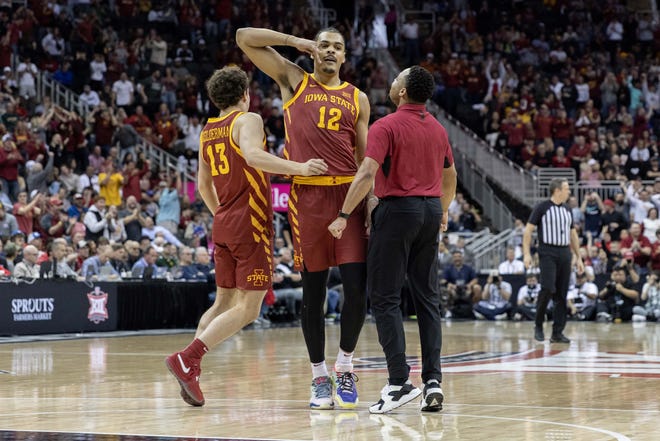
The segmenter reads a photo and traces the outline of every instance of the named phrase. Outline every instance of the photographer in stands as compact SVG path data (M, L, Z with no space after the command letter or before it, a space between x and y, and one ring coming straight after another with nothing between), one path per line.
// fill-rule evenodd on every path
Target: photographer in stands
M593 283L588 281L586 272L576 274L576 282L574 288L569 290L567 297L567 307L569 316L580 321L589 321L594 320L596 313L596 299L598 296L598 287Z
M614 320L615 322L628 321L632 320L633 309L640 294L633 288L634 285L627 275L627 264L622 264L613 269L610 279L599 293L599 300L597 304L597 320L606 322Z
M482 294L482 299L473 307L475 316L480 319L495 320L506 320L508 313L511 309L511 304L508 300L511 298L512 290L511 284L503 280L496 271L488 277L487 282L484 286Z
M517 298L517 305L516 312L514 316L515 320L535 320L537 302L539 294L541 290L541 286L538 282L537 274L528 273L526 277L526 284L520 287Z

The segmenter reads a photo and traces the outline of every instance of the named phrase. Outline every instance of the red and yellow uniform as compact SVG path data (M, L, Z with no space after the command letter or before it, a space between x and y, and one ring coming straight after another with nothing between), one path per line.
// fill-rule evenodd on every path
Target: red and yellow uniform
M328 166L327 175L310 177L294 176L289 203L289 215L293 235L295 268L299 270L320 271L339 264L365 262L367 237L364 222L364 203L360 204L352 214L342 239L338 241L329 234L326 227L335 219L357 170L355 159L356 126L360 109L358 99L359 89L345 82L335 87L328 87L316 81L312 75L306 74L293 96L284 106L284 116L286 132L285 157L294 161L305 162L313 158L323 158Z
M247 290L266 290L271 286L273 218L270 181L265 173L247 165L239 146L232 139L232 131L235 120L243 113L236 111L222 117L209 119L200 136L200 144L203 160L209 165L214 187L220 204L215 212L212 236L215 244L216 284L224 288L237 288Z

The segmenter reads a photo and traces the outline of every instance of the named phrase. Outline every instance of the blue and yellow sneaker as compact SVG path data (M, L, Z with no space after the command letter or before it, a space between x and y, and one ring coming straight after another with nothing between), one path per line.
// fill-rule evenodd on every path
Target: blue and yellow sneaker
M338 407L344 409L353 409L357 407L358 401L358 395L356 387L356 383L358 379L357 375L352 372L335 372L335 380L336 388L335 401Z

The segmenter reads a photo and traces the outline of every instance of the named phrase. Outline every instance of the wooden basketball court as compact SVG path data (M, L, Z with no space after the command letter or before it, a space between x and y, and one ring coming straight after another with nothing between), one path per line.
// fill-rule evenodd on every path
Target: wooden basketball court
M310 371L300 328L247 329L209 353L203 361L201 382L207 402L203 408L191 408L179 398L179 385L164 367L163 357L189 343L192 333L136 335L93 334L73 339L49 339L31 341L0 339L0 439L142 439L170 437L188 439L303 440L657 440L660 420L660 325L653 323L625 324L569 323L566 334L572 339L571 345L534 344L530 322L443 322L444 411L436 414L420 413L416 401L383 416L370 415L366 407L376 401L387 375L374 324L366 323L358 348L356 366L361 403L356 411L310 411L308 407ZM413 383L419 384L417 324L409 321L406 326ZM336 354L340 327L331 323L327 328L327 353L332 363Z

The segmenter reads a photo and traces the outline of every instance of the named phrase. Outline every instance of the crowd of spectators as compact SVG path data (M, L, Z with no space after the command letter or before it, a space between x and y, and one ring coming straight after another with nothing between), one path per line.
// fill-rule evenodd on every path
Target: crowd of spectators
M660 134L660 27L650 12L629 11L623 1L559 0L555 1L499 2L496 7L491 2L463 1L458 9L449 8L448 2L436 2L427 6L436 12L435 32L424 37L421 44L428 56L420 63L434 72L437 80L436 101L487 140L491 146L531 172L540 167L572 167L578 179L594 185L603 180L652 180L659 176L649 160L659 155L657 138Z
M582 242L582 251L590 282L618 277L619 286L610 297L601 285L587 303L600 313L613 315L604 298L617 298L617 303L632 302L632 306L656 304L648 294L642 299L642 292L653 292L657 279L654 273L660 270L660 251L658 210L660 202L660 151L657 143L660 132L660 24L651 12L629 9L624 1L554 0L489 2L466 1L416 2L425 10L435 12L436 20L432 33L417 35L421 55L414 60L433 72L436 79L435 101L483 138L493 148L532 173L543 167L572 168L582 188L592 188L580 199L573 197L570 202ZM451 298L471 297L464 313L490 318L526 317L516 304L506 305L511 294L499 276L490 275L481 287L460 276L463 287L457 290L455 284L445 278L445 293ZM574 298L568 306L574 316L580 308ZM513 261L520 258L519 244L513 245ZM455 205L454 217L473 210L462 210ZM446 276L456 280L456 266ZM513 268L515 264L503 261L499 273L505 265ZM598 313L584 315L593 319ZM477 273L484 268L472 268Z
M280 154L284 137L282 102L275 84L248 61L233 42L233 32L240 26L268 27L311 38L318 29L305 8L292 8L287 0L180 0L176 1L120 0L109 2L31 0L24 6L0 6L0 139L0 247L0 275L12 275L21 261L20 274L105 279L134 277L209 278L210 214L196 195L183 188L179 174L168 174L150 161L141 145L147 141L179 157L180 171L196 173L198 137L207 117L218 113L206 96L203 83L213 69L234 62L250 74L251 109L264 117L269 151ZM621 1L566 0L492 3L491 1L422 2L422 8L436 12L435 32L424 36L412 17L397 28L395 7L388 12L388 47L432 71L437 81L436 101L490 142L493 147L532 172L538 167L573 167L580 179L595 187L603 180L618 180L621 187L604 196L597 192L571 204L583 238L585 261L595 275L612 273L611 256L631 253L642 278L651 270L660 270L659 226L660 174L657 139L660 129L658 25L649 15L626 10ZM357 27L348 19L334 24L347 38L348 56L341 77L365 90L372 101L372 120L392 110L386 105L388 72L370 53L372 9L362 5ZM89 112L61 107L38 95L39 76L44 73L75 92ZM468 234L479 229L483 221L477 209L462 198L451 205L449 231ZM468 292L480 300L499 299L499 293L471 283ZM310 59L288 47L289 57L308 70ZM447 246L444 263L455 259ZM514 260L520 257L514 244Z

